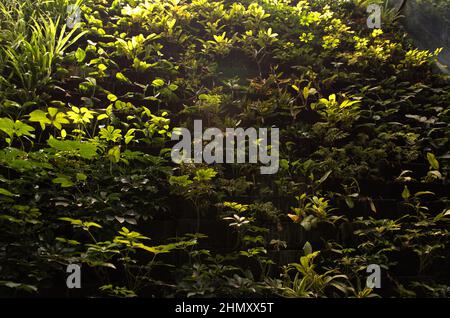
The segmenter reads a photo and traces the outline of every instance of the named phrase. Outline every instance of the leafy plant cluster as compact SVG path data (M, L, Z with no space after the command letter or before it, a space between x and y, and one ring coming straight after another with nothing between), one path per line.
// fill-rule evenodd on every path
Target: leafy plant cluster
M367 29L364 3L344 1L300 1L278 0L243 1L171 0L101 0L67 1L3 1L0 7L0 183L0 295L74 295L65 285L67 264L82 264L83 295L127 297L144 296L170 297L257 296L303 297L448 296L449 234L448 176L449 144L449 79L432 71L437 52L420 51L411 45L393 20L387 31ZM174 127L191 127L195 118L209 127L280 127L280 170L275 176L261 176L257 164L173 164L170 159L171 135ZM367 265L376 263L383 267L383 289L373 291L365 285ZM65 25L68 4L81 8L81 22L70 29Z

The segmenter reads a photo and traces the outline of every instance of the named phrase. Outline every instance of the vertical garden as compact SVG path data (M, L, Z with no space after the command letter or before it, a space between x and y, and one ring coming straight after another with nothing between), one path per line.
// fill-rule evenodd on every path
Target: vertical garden
M424 36L424 13L408 5L400 11L382 1L290 0L0 0L0 297L80 297L450 297L450 208L449 201L450 80L441 70L448 56L448 30L433 29L434 38ZM173 148L179 130L194 131L194 121L201 121L204 129L279 129L279 144L266 146L267 154L277 155L277 173L262 174L259 160L212 162L185 159L174 163ZM381 28L369 28L367 6L376 3L380 7ZM69 288L68 267L81 267L81 288ZM246 139L236 147L245 154L262 143L260 134L256 140ZM380 270L376 284L368 284L369 268L374 265ZM433 14L446 12L448 1L435 1ZM197 146L205 151L209 140L201 139ZM421 50L437 44L441 40L443 49Z

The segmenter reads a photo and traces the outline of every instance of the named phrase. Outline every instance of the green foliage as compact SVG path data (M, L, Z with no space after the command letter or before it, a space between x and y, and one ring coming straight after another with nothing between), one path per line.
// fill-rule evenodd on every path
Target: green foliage
M63 124L70 124L65 113L58 111L58 109L52 107L48 107L47 112L45 112L39 109L35 110L29 114L29 121L34 122L38 122L43 130L46 128L46 125L51 125L61 131Z
M0 19L9 27L2 34L3 45L0 50L0 58L2 65L1 87L3 92L1 100L5 98L16 98L24 102L33 101L39 98L40 91L55 82L53 77L63 54L88 31L79 31L79 24L67 31L67 25L62 22L62 17L61 13L52 19L46 10L35 10L31 15L26 11L36 5L23 0L23 5L11 7L9 2L0 6ZM44 1L38 1L39 4L44 4Z
M334 289L340 293L347 294L350 290L347 282L348 278L344 275L340 274L334 274L335 270L328 271L323 274L317 273L315 269L314 260L320 253L316 251L317 252L304 253L307 255L300 257L300 263L290 263L285 269L285 276L287 280L284 284L287 286L282 288L283 295L287 297L322 297L327 295L328 289ZM288 273L293 270L297 271L292 282Z
M10 137L5 139L7 141L10 146L12 142L14 137L15 136L20 137L24 136L28 136L29 137L34 138L34 134L31 133L35 130L33 127L26 124L18 120L14 121L9 118L0 118L0 129Z
M448 163L449 79L431 71L438 52L416 50L396 26L398 15L385 6L386 29L369 31L365 26L366 11L347 1L230 1L178 0L72 1L82 9L81 22L69 30L66 25L68 0L7 0L0 2L0 211L0 295L57 294L68 264L80 263L91 279L84 296L144 297L365 297L448 296L449 234ZM206 128L280 127L280 172L270 177L261 175L256 164L173 164L169 159L173 127L191 127L194 119L202 119ZM368 264L380 264L383 272L383 289L374 291L364 285Z
M85 142L74 140L58 140L54 138L50 138L47 142L48 142L49 146L58 151L60 154L75 155L85 159L92 159L97 156L97 147L94 143Z

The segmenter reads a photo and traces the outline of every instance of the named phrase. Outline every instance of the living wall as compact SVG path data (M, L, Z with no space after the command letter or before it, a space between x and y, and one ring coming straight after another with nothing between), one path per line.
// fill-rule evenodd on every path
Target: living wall
M413 1L408 1L404 14L405 15L404 24L407 30L415 40L415 44L420 45L421 48L433 49L437 47L443 47L444 51L440 54L439 59L443 64L450 64L450 35L448 25L450 21L450 2L443 0L437 0L433 1L429 0L415 0ZM447 68L446 73L450 72Z
M450 82L433 68L437 52L416 50L391 11L383 10L382 29L367 29L365 1L317 1L100 0L2 0L0 8L0 295L162 297L242 297L265 296L302 297L381 297L448 296L450 279L448 171ZM192 127L194 119L201 119L207 127L280 127L280 168L276 175L261 175L258 164L174 164L170 157L174 127ZM82 289L66 288L67 265L82 264ZM380 290L366 287L367 265L378 264L383 270Z

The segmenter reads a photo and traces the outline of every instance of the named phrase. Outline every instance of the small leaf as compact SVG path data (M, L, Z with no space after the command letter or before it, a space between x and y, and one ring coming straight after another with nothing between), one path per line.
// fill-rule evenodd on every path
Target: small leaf
M311 244L308 241L304 244L303 249L304 255L306 256L312 253L313 251Z
M15 196L19 196L16 194L14 194L7 190L3 188L0 188L0 194L11 197Z
M408 200L408 199L410 196L410 192L407 186L404 186L404 189L402 193L402 197L404 200Z
M104 119L108 119L110 117L106 114L100 114L99 116L98 114L97 120L100 121Z
M118 99L117 96L111 93L107 95L108 100L112 102L116 101Z
M47 117L47 113L41 110L35 110L29 114L30 118L28 119L32 122L38 122L43 130L45 129L45 125L47 124L51 124L51 120L48 118Z
M52 180L52 182L56 184L60 184L60 186L64 188L66 187L70 187L74 186L74 183L67 177L58 177Z
M102 228L102 226L94 222L83 222L82 225L87 228L93 227Z
M415 192L414 196L417 197L425 195L434 195L436 194L430 191L420 191L416 193Z
M124 217L116 216L115 217L115 218L118 222L122 224L123 223L125 222L125 218Z
M174 91L176 91L177 90L179 86L175 84L171 84L168 86L169 90Z
M159 88L157 87L160 87L164 85L164 80L160 79L155 79L154 81L153 79L152 86Z
M432 169L437 170L439 170L439 163L436 158L434 154L430 153L427 153L427 158L430 165Z
M350 197L346 196L345 199L345 201L347 205L350 209L353 209L355 205L353 199Z
M115 146L108 151L108 155L111 161L115 163L118 163L120 160L120 154L121 156L120 148L119 146Z
M86 52L82 49L80 48L79 47L75 53L75 56L77 60L77 62L81 62L85 59L86 55Z
M317 183L320 184L324 182L330 175L332 172L332 170L328 170L330 171L327 171Z
M370 198L368 199L369 201L370 208L372 212L376 213L377 211L376 207L372 199Z
M88 178L87 177L84 173L77 173L76 175L76 179L79 181L84 181Z
M299 223L300 219L301 219L300 216L293 214L288 214L288 217L295 223Z
M132 83L131 82L123 73L119 72L117 73L116 74L116 78L120 81L128 83Z
M69 218L70 217L62 217L58 218L59 220L69 222L73 225L82 225L83 222L81 220Z

